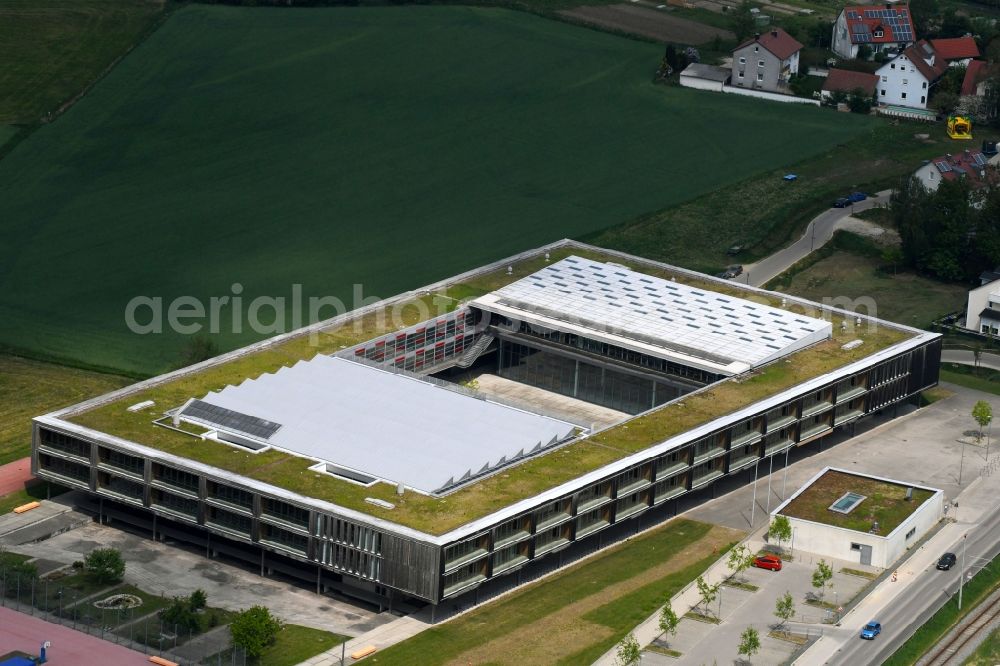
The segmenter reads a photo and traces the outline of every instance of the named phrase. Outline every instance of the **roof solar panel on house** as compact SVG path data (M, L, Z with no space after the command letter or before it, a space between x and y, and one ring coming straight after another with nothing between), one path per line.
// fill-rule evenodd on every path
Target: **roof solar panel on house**
M606 290L597 289L598 274L609 270L609 265L573 256L471 302L474 307L549 329L573 332L652 355L675 360L723 374L735 374L830 336L831 326L828 322L744 299L630 271L618 271L613 288ZM585 285L566 295L555 288L555 280L569 265L583 276ZM794 342L783 347L779 353L758 337L760 330L778 339L777 330L782 329L795 330ZM724 327L712 326L720 321L725 322Z

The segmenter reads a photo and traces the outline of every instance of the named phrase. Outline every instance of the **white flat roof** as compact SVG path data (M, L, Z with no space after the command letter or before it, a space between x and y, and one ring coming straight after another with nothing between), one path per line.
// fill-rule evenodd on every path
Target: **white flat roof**
M637 351L726 375L736 374L776 359L830 337L832 330L830 322L732 296L636 272L622 266L571 256L472 302L475 307L546 328L578 333Z
M212 393L186 404L179 413L181 419L345 469L426 493L444 490L467 479L490 472L574 435L574 424L516 409L441 386L410 375L398 374L347 359L320 355L312 359Z

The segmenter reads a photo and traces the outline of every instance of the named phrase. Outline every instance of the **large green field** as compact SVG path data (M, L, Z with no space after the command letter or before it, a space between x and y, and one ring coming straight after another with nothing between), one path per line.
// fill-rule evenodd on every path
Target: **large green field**
M139 40L163 10L163 0L0 0L0 124L34 124L47 119L99 77L103 71ZM3 139L0 127L0 146Z
M813 109L655 85L650 81L661 47L517 12L469 7L342 8L302 10L192 6L179 10L58 121L40 128L0 162L0 286L0 344L26 353L143 373L160 371L175 362L185 341L181 335L134 335L124 326L124 307L137 294L164 298L164 306L177 296L228 296L234 282L243 285L244 307L255 295L288 296L297 282L305 295L351 296L353 283L363 283L365 296L387 296L560 237L584 235L819 153L869 131L875 120ZM697 246L718 235L709 223L663 242ZM223 322L219 343L224 349L262 337L247 330L237 335Z

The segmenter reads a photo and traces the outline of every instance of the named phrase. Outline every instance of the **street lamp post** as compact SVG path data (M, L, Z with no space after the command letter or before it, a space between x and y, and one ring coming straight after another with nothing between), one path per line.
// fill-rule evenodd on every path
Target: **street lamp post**
M963 438L962 445L960 463L960 471L959 476L958 483L961 488L962 485L962 481L964 466L964 462L965 442Z
M755 462L754 471L753 493L752 500L752 506L750 523L751 531L754 526L756 503L756 491L758 471L759 459Z
M771 493L771 482L773 470L773 454L769 459L768 489L767 492L767 508L766 510L769 516L770 509Z
M788 469L788 459L791 448L790 445L786 450L785 462L784 466L782 488L782 500L785 501L786 497L787 469Z

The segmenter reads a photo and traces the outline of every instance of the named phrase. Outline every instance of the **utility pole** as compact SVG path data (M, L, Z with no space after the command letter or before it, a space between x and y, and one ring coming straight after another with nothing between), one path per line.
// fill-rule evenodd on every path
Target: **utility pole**
M767 509L766 509L768 516L770 511L771 493L771 482L773 471L773 454L769 459L769 472L768 479L767 502Z
M753 494L752 503L752 507L750 523L751 532L754 526L756 502L756 494L757 478L759 459L755 462L754 471Z

